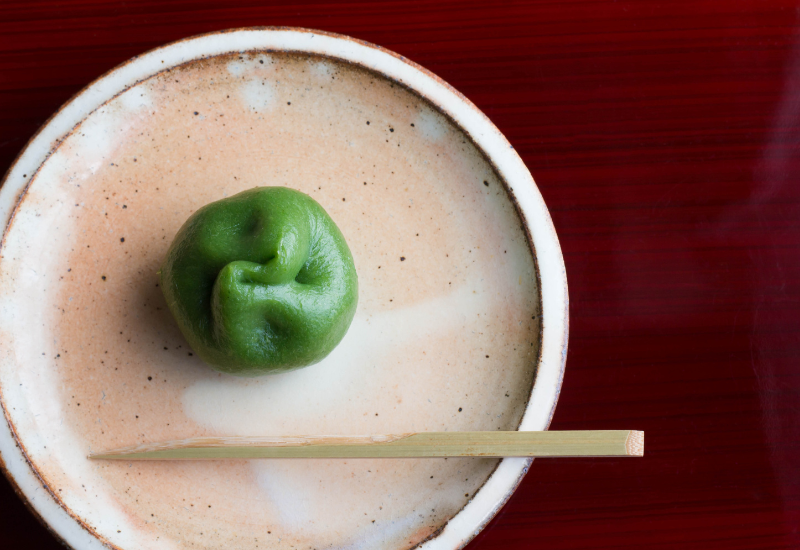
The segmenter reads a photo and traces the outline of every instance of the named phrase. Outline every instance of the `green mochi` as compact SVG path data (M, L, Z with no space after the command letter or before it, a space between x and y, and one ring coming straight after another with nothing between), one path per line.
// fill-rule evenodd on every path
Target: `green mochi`
M202 207L183 224L170 247L160 273L162 292L177 324L194 351L215 370L241 376L283 372L317 363L329 354L344 336L355 314L358 296L357 276L351 253L338 227L318 203L303 193L283 187L263 187L249 190Z

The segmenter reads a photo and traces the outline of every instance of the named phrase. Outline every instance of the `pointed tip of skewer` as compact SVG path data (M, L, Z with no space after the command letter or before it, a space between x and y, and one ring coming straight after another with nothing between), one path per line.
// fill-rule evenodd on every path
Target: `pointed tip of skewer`
M87 455L87 459L92 460L119 460L125 458L125 454L115 451L108 451L106 452L90 453Z
M644 452L644 431L631 430L626 441L626 451L629 456L643 456Z

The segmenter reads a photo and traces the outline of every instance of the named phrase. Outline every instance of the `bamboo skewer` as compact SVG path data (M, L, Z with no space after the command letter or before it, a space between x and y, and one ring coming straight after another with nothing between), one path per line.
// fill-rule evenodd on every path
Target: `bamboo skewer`
M90 454L90 459L123 460L179 460L277 458L418 458L441 457L586 457L644 456L644 432L632 430L599 430L594 431L474 432L428 432L365 436L298 436L276 437L203 437L139 445Z

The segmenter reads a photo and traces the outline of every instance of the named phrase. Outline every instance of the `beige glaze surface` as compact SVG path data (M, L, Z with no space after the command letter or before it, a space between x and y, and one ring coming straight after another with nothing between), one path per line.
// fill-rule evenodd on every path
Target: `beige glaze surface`
M92 451L152 441L209 435L369 434L428 431L516 429L526 407L538 355L539 305L533 261L516 212L495 172L466 137L423 100L377 75L320 57L259 53L221 56L168 71L135 86L95 112L64 141L36 176L6 235L0 262L0 385L23 388L5 396L7 413L45 482L71 510L111 543L123 548L409 548L438 530L468 501L495 468L497 460L465 459L391 460L299 460L156 463L87 462L85 455ZM285 375L242 380L212 372L192 355L164 305L156 273L173 236L185 219L203 204L260 185L287 185L312 195L336 221L351 247L359 276L360 298L356 319L341 345L323 363Z

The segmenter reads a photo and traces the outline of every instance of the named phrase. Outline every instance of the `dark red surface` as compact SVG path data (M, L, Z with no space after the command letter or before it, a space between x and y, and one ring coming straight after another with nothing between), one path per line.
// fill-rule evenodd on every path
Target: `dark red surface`
M431 69L475 102L509 138L529 167L549 207L564 250L571 297L571 333L567 373L552 429L645 429L647 455L642 459L539 459L511 501L469 548L474 549L587 549L610 548L755 549L800 548L800 29L800 4L789 2L692 1L688 2L358 2L267 6L265 2L137 2L77 1L69 3L6 0L0 4L0 172L4 170L45 119L88 82L132 56L161 44L199 33L238 26L275 25L302 26L346 34L385 46ZM59 547L1 480L0 493L0 546L48 549Z

